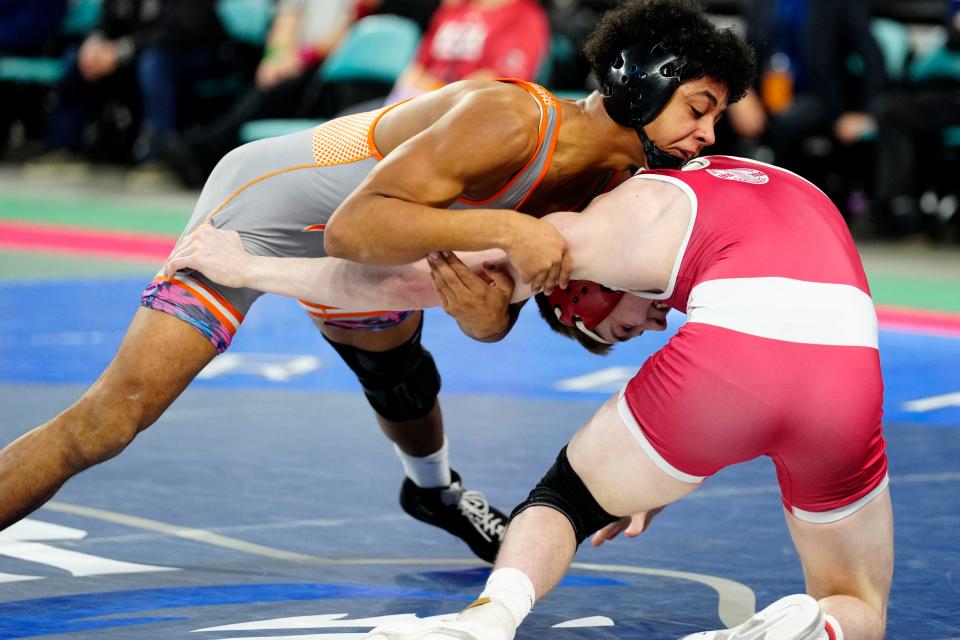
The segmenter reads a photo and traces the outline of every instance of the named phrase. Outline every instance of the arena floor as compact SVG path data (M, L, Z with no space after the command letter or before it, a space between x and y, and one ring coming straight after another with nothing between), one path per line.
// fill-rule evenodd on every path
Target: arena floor
M292 301L269 297L257 303L227 356L218 358L160 421L117 458L72 480L47 506L0 535L0 638L189 639L358 639L385 616L424 616L457 611L477 593L488 571L456 539L404 516L396 503L402 472L351 376ZM14 170L0 172L0 442L8 442L68 406L105 367L137 306L138 296L190 212L192 194L150 196L126 192L107 178L72 187L24 183ZM881 352L886 379L886 422L896 523L896 564L888 638L942 640L960 638L960 369L960 253L907 245L862 248L875 296L881 307ZM772 463L762 460L724 471L685 501L669 508L641 538L582 550L568 579L538 605L518 635L519 639L673 639L694 631L736 623L779 596L803 590L800 569L782 518ZM568 438L669 335L644 337L601 360L553 336L529 308L511 335L496 346L470 342L443 313L429 312L424 342L434 353L445 379L442 399L454 463L470 485L506 510L524 497Z

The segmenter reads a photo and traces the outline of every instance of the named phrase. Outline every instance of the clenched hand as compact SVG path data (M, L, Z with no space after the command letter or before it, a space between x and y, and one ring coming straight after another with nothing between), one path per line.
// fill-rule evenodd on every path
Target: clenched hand
M515 224L510 237L504 247L512 264L519 272L524 283L529 283L534 293L542 290L549 295L556 286L567 287L572 269L572 263L565 238L553 225L538 219L521 214L515 220Z
M428 257L434 286L440 298L443 310L456 320L463 333L475 339L481 340L502 334L509 326L508 308L514 288L514 281L503 269L492 264L484 263L482 272L474 273L453 253L433 253Z

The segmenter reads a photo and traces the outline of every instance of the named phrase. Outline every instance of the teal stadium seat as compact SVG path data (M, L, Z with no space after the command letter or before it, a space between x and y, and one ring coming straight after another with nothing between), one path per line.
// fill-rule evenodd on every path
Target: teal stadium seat
M875 18L871 20L870 31L880 50L884 61L885 70L889 79L895 81L901 80L904 76L906 64L910 49L909 39L907 28L902 24L893 20L882 18ZM854 75L862 75L864 67L863 58L858 54L852 54L847 60L846 65L849 72Z
M928 82L940 79L950 80L960 84L960 53L947 48L945 41L939 43L917 56L909 70L909 77L914 82ZM960 148L960 127L948 127L942 131L942 140L944 145L949 148L956 149Z
M64 72L63 62L60 58L40 57L0 56L0 82L10 82L14 83L52 85L56 84ZM101 8L101 0L71 0L61 30L66 36L81 37L93 29L98 20Z
M355 24L342 42L325 61L317 73L323 82L373 81L388 84L394 83L413 58L420 40L420 33L416 23L409 19L393 15L374 15L362 19ZM277 120L257 120L246 123L241 129L240 138L244 142L297 132L321 124L323 120L283 119Z
M366 17L355 24L341 44L334 50L321 67L319 72L323 82L337 82L358 80L394 83L413 58L420 40L419 28L413 20L393 15L375 15Z
M944 145L954 149L960 149L960 127L949 127L943 131L943 135L942 136Z
M80 37L84 36L92 30L96 25L99 19L101 8L101 0L70 0L68 12L64 20L62 27L62 31L65 35Z
M226 32L234 40L259 47L264 44L273 16L273 3L269 0L219 0L216 7L217 13Z
M875 18L871 20L870 30L882 53L888 77L895 81L903 79L910 50L909 35L906 26L894 20L883 18Z
M274 7L272 0L218 0L216 7L217 14L226 33L230 39L251 47L259 51L265 43L273 16ZM202 79L196 82L193 88L195 95L202 99L220 98L238 95L249 86L248 74L237 69L232 72L215 77Z
M911 66L909 72L910 79L915 82L920 82L941 79L960 81L960 52L954 51L947 48L945 43L939 43L917 57Z
M906 66L910 51L909 35L906 26L894 20L883 18L872 18L870 25L870 31L878 45L882 55L886 72L889 80L896 82L903 80L906 72ZM855 74L863 73L863 60L856 54L848 60L848 69ZM860 142L871 142L876 140L877 133L875 129L862 134L860 138Z

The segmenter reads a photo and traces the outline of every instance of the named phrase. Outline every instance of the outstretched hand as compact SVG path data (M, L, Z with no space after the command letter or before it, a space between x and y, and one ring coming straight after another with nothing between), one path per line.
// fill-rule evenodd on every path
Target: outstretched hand
M463 332L470 337L480 340L502 335L509 326L508 310L514 287L514 282L509 274L495 264L484 263L482 270L476 274L453 253L443 252L428 255L432 279L444 311L455 319Z
M599 547L606 542L614 539L623 532L629 538L635 538L648 528L650 523L654 517L666 507L662 506L646 511L637 513L632 516L626 516L621 518L617 521L603 528L594 534L591 541L593 547Z
M166 261L163 271L165 276L171 277L180 269L192 269L200 272L209 279L227 287L240 288L245 286L245 272L252 255L245 251L238 232L230 230L218 229L208 224L203 224L188 235L176 248Z

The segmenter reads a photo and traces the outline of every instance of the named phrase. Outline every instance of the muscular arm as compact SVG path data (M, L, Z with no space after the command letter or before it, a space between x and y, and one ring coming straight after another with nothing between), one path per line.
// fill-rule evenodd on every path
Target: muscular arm
M230 287L246 287L328 305L357 310L400 310L440 306L426 260L398 266L367 265L336 258L282 258L254 256L244 251L238 234L204 225L182 242L164 267L165 275L172 276L178 269L189 268L197 269L213 280ZM569 242L574 263L573 278L593 280L609 286L640 291L661 290L667 286L680 247L685 237L691 216L690 201L676 186L662 182L633 179L595 200L582 213L558 212L543 218ZM531 287L518 281L519 276L502 251L494 249L480 252L462 252L457 255L473 270L487 262L494 263L506 270L516 283L511 300L514 304L532 296Z
M412 111L399 112L377 127L378 145L384 137L387 148L398 130L416 132L421 118L437 117L434 122L394 148L335 211L325 230L325 249L329 255L369 264L396 265L413 262L436 250L471 251L505 246L513 222L522 215L514 211L490 209L458 211L445 208L487 176L503 176L503 184L521 168L536 146L538 110L530 97L506 92L496 85L471 91L446 89L403 107Z
M548 215L542 219L555 227L568 242L573 260L573 278L591 280L608 286L639 291L662 291L667 287L681 245L686 236L691 216L690 200L677 186L660 181L632 179L594 200L582 213L560 212ZM326 258L315 259L256 258L277 263L259 272L264 280L248 285L263 290L279 292L263 285L280 286L283 281L300 283L298 297L341 306L371 303L371 308L420 308L439 305L430 278L428 265L423 261L396 267L379 267ZM474 270L491 261L506 270L516 283L511 302L520 302L533 295L530 286L519 282L517 272L501 251L490 250L481 252L458 252L458 257ZM264 277L272 271L273 281L268 283ZM335 295L341 298L343 305L331 301ZM303 269L298 279L295 269Z
M324 239L328 255L376 265L400 265L418 260L431 251L470 251L499 248L507 252L524 281L548 290L568 279L570 264L565 241L551 226L514 210L494 209L448 210L447 206L463 195L487 197L502 189L525 164L539 143L539 108L526 90L512 85L475 81L454 84L412 101L391 112L376 128L377 145L388 155L340 205L327 223Z

